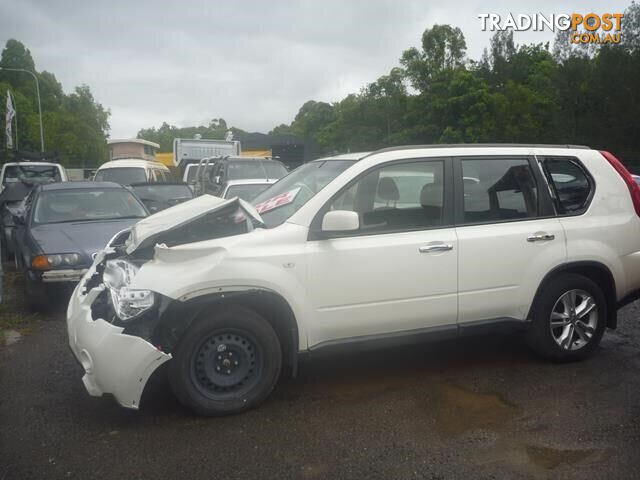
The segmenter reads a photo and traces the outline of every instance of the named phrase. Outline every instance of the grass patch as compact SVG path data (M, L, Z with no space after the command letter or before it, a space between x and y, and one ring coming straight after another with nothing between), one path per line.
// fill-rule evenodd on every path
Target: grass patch
M33 327L36 322L43 320L43 316L39 314L30 312L26 303L24 292L23 279L22 275L14 271L9 271L5 268L3 279L2 303L0 303L0 332L7 330L16 330L23 334L28 333ZM4 343L0 334L0 346Z

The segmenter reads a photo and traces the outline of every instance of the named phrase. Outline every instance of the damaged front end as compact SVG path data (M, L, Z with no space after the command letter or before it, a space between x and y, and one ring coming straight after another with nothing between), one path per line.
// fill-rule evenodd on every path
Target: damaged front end
M237 198L225 201L212 196L202 196L163 211L139 222L130 229L117 234L97 256L92 266L78 285L71 298L67 313L68 332L71 349L85 370L83 381L88 392L95 397L110 392L122 406L137 409L145 385L152 372L171 358L171 352L185 328L198 311L197 302L183 303L160 293L137 286L135 280L148 262L153 262L157 247L165 251L174 246L248 233L261 224L261 218L250 205Z

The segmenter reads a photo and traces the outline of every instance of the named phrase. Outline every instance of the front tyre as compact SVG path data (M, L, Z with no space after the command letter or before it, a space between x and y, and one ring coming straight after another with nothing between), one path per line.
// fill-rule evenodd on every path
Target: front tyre
M29 273L25 272L24 284L25 286L25 295L27 304L30 311L34 313L44 313L48 311L51 305L51 297L49 288L44 284L35 280L31 279Z
M542 290L534 310L534 318L527 332L527 339L530 347L542 357L555 361L566 362L584 359L596 349L604 333L607 317L607 307L604 295L600 287L590 279L577 274L565 274L550 281Z
M276 332L264 318L251 309L237 306L232 306L197 319L184 335L173 354L174 358L169 365L169 381L175 395L181 403L200 415L217 416L238 413L256 406L266 399L273 389L280 374L282 362L281 346Z

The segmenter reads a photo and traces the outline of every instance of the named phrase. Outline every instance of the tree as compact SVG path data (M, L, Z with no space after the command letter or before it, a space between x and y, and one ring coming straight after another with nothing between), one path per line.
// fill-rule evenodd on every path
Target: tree
M430 29L426 29L422 36L422 49L411 48L403 52L400 61L405 70L405 74L414 88L422 92L428 90L431 82L435 77L444 72L450 71L463 65L466 51L466 43L462 32L458 27L454 28L448 25L435 25Z
M227 125L226 121L222 118L215 118L213 119L212 119L209 125L209 128L215 130L219 129L227 131Z
M622 43L625 48L636 51L640 49L640 5L634 0L629 7L625 10L622 25Z
M14 39L10 39L3 50L0 59L0 67L24 69L34 73L39 80L46 151L57 153L60 160L65 166L97 166L108 158L106 140L109 130L109 118L110 112L95 100L89 87L85 85L79 86L70 95L65 95L62 86L57 80L54 74L46 71L38 72L30 52L22 43ZM19 127L19 144L20 150L40 151L40 133L36 91L33 78L25 73L6 71L0 71L0 97L4 100L7 88L13 91L16 101L16 108ZM10 152L5 149L0 149L0 160L4 161L10 159ZM0 104L0 112L4 118L5 104L3 100Z
M7 68L25 69L31 71L35 71L35 64L30 52L22 43L14 39L9 39L6 44L2 52L0 62L0 66Z

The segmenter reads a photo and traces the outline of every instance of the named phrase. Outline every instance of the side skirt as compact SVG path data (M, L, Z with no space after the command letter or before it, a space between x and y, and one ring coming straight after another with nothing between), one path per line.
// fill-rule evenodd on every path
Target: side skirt
M511 318L500 318L473 322L467 322L453 325L439 326L385 334L351 337L323 342L310 347L307 352L300 352L300 354L319 352L361 352L395 347L400 346L448 340L464 337L492 333L509 333L523 329L527 322Z

